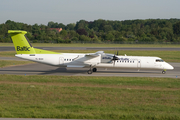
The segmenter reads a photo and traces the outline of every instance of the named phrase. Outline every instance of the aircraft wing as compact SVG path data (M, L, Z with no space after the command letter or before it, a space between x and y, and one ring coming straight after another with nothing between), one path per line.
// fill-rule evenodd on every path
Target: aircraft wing
M95 53L90 53L86 54L87 58L88 56L91 57L97 57L101 55L102 54L104 54L104 51L98 51Z
M99 63L100 63L100 55L92 54L86 54L85 56L76 60L71 64L70 62L67 66L68 67L78 67L82 68L85 67L89 67L90 65L94 66Z
M86 54L85 57L93 57L91 58L96 57L100 56L101 55L94 53L90 53L92 54Z
M88 53L84 55L85 56L78 58L80 59L75 60L71 66L71 64L67 65L72 67L72 65L76 67L79 66L79 67L83 67L88 66L89 68L89 64L90 65L94 66L100 63L101 61L101 55L103 54L99 53L102 51L99 51L95 53Z
M90 53L85 55L84 60L85 58L84 63L84 64L88 66L89 65L90 65L94 66L100 63L101 61L101 55L102 55L99 51L95 53Z

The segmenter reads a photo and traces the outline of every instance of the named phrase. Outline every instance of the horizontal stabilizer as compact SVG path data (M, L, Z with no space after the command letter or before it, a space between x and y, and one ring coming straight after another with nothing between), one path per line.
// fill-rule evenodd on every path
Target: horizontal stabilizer
M27 32L26 31L16 30L8 30L9 35L10 34L14 33L14 34L18 33L17 34L21 33L22 34L26 34Z

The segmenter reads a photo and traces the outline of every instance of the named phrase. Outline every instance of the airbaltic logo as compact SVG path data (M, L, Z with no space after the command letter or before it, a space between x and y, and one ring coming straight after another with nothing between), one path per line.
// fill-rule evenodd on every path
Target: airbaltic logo
M30 48L31 47L23 46L23 47L17 46L17 51L31 51L29 50Z

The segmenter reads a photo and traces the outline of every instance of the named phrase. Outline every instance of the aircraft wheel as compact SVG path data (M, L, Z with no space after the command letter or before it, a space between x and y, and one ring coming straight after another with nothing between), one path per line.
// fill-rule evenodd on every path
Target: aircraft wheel
M93 72L96 72L97 70L97 68L93 68Z
M87 72L88 74L92 74L92 70L88 70Z
M167 72L163 70L162 73L163 74L165 74Z

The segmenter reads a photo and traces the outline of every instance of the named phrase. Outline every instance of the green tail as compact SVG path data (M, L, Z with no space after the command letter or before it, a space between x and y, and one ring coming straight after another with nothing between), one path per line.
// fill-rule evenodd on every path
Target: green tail
M26 31L14 30L8 30L8 32L11 36L11 38L12 40L17 54L60 54L58 53L49 51L45 50L44 50L33 48L28 39L25 35L27 33Z

